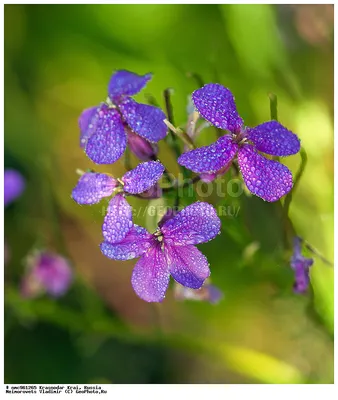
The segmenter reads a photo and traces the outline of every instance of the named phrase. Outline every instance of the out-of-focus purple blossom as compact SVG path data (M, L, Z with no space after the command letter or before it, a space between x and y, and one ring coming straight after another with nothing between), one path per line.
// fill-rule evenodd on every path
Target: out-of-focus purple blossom
M132 210L125 198L125 195L136 195L143 194L147 198L157 195L159 190L157 187L157 193L150 191L161 177L164 171L164 167L160 162L154 161L150 161L140 164L135 168L129 171L120 179L116 179L107 174L91 172L86 173L81 176L76 186L72 192L72 197L78 204L87 205L99 203L102 198L112 196L114 192L119 192L110 201L108 206L107 213L104 219L103 228L103 232L105 239L112 243L121 241L127 234L133 226L131 219L132 217Z
M28 298L35 297L44 292L53 297L59 297L64 295L68 290L73 280L73 273L68 261L63 257L57 254L44 251L35 254L29 259L28 266L28 270L22 281L21 288L21 292L23 296Z
M301 253L301 246L302 240L298 237L294 237L294 251L290 261L290 264L295 274L295 278L294 289L295 293L303 293L307 291L310 282L309 271L310 267L312 266L314 261L312 258L308 258L304 257Z
M106 239L100 246L103 254L109 258L117 260L127 260L140 257L134 268L131 281L136 294L142 299L148 302L161 302L164 298L169 282L170 275L180 284L190 288L197 289L201 287L210 274L209 265L205 256L194 245L210 241L219 233L221 224L215 210L209 203L197 202L186 207L173 217L168 219L152 234L142 227L134 225L122 241L113 243Z
M297 153L300 149L300 142L297 136L276 121L269 121L253 128L245 127L242 119L238 114L234 98L230 90L219 84L208 84L193 92L192 99L198 112L204 118L218 128L229 131L231 133L220 138L213 144L183 153L178 160L179 164L199 174L208 174L209 178L216 172L216 176L225 172L225 167L230 165L236 155L244 181L250 192L269 202L276 201L289 192L293 186L292 175L286 166L276 161L268 159L258 153L261 152L276 156L288 156Z
M4 172L4 206L8 205L9 204L21 195L25 188L25 181L22 175L17 171L13 169L6 169Z
M212 304L217 304L223 299L223 294L221 290L215 286L207 282L205 282L203 286L199 289L193 289L185 287L175 282L174 291L174 296L176 300L182 301L187 300L200 301L204 301L208 302Z
M156 152L156 148L152 149L151 143L156 143L165 137L167 132L167 128L163 121L166 117L162 110L156 107L144 104L140 104L133 100L130 96L137 94L147 83L151 78L151 74L147 74L143 76L124 70L120 70L115 72L111 77L108 88L108 102L95 107L88 108L83 111L79 119L79 125L81 133L80 140L80 145L84 148L87 155L92 161L98 164L110 164L116 162L123 154L129 141L132 151L143 160L149 160L145 157L151 150ZM144 140L136 142L135 138L127 133L131 131Z

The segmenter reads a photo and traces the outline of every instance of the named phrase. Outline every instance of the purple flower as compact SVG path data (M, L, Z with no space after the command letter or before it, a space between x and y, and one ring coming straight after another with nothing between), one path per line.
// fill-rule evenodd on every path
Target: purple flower
M110 201L107 210L103 225L103 235L106 240L112 243L122 241L132 227L132 211L131 207L125 199L124 194L137 195L135 194L147 193L156 183L160 178L164 171L164 167L160 162L154 161L149 161L138 165L135 169L129 171L120 179L116 179L107 174L91 172L82 175L72 193L72 197L79 205L87 205L99 203L102 198L112 196L114 191L119 192ZM154 193L148 192L148 195L154 195Z
M149 143L149 149L146 151L150 152L151 143L155 143L162 139L166 136L167 130L166 126L163 121L166 117L162 110L156 107L144 104L140 104L133 100L130 96L137 94L147 83L151 78L151 73L141 76L125 70L115 71L111 78L108 87L108 103L104 103L99 106L89 108L83 111L79 119L79 125L81 133L80 140L80 146L85 148L86 155L94 162L98 164L110 164L115 162L121 157L125 150L127 145L127 135L129 142L133 140L129 131L131 131L147 141L141 146L146 147L145 143ZM138 155L143 152L137 147L141 147L140 142L138 144L132 143L132 148Z
M209 241L219 233L221 223L214 209L210 204L203 202L197 202L188 206L173 217L169 219L152 234L142 227L134 225L124 239L118 243L113 243L106 238L100 247L103 254L109 258L117 260L127 260L140 257L134 268L131 279L133 288L140 298L148 302L159 302L163 300L169 283L170 275L179 283L184 286L196 289L201 287L210 274L209 265L205 256L197 249L195 245Z
M245 127L242 120L237 111L234 98L230 90L219 84L208 84L192 93L192 98L196 108L201 116L218 128L230 131L230 133L221 137L213 144L184 153L178 158L178 163L199 174L208 174L209 181L211 174L222 174L229 168L236 155L244 181L250 192L269 202L276 201L290 191L293 185L291 173L287 167L276 161L265 158L258 152L263 152L270 155L279 156L285 156L296 154L300 149L300 142L297 136L275 120L266 122L253 128Z
M11 169L6 169L4 172L4 206L8 205L10 203L20 196L24 190L25 186L25 181L23 177L18 171Z
M39 252L32 256L28 263L29 271L22 281L21 292L24 297L34 297L45 291L53 297L60 297L66 293L73 279L73 275L72 270L67 260L60 255L42 251L44 252Z
M297 293L303 293L307 291L310 282L309 273L309 269L313 264L314 260L310 258L305 258L301 253L301 244L302 240L298 237L294 237L294 252L291 258L290 263L291 266L294 271L295 275L294 291Z
M176 283L174 287L174 295L175 299L180 301L187 300L202 301L206 301L212 304L218 304L221 300L223 298L223 294L221 290L215 286L211 284L206 282L200 289L194 289L188 288Z

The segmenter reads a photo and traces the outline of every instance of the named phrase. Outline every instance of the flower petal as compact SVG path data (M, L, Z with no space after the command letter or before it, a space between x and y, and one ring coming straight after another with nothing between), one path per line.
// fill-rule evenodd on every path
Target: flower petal
M257 153L255 149L252 145L245 145L238 151L238 163L245 182L250 192L258 196L267 201L272 202L276 201L289 192L293 186L292 175L288 168L284 165L276 161L270 160Z
M110 243L118 243L122 241L126 236L133 226L132 217L132 211L131 207L125 199L122 194L117 194L110 202L107 211L102 228L103 236L105 240Z
M127 260L135 258L141 256L151 245L151 240L152 236L145 228L135 225L134 225L125 238L119 243L111 244L113 243L105 242L101 243L100 247L102 252L106 257L117 260Z
M197 173L209 173L216 172L227 166L233 159L238 149L238 145L232 141L232 139L230 135L223 136L214 143L208 146L201 147L182 154L178 159L179 164Z
M72 192L72 197L77 203L82 205L99 203L102 198L112 195L114 189L117 185L117 181L112 177L108 175L99 173L84 173L80 178L76 186Z
M145 253L143 255L136 264L133 271L131 281L133 287L137 295L142 299L148 302L161 302L164 298L169 282L170 276L169 269L166 258L159 245L151 248Z
M97 120L99 116L99 113L100 107L96 106L94 107L88 108L84 110L83 111L80 116L78 122L80 130L80 147L84 148L87 142L87 141L91 135L95 132L96 128Z
M166 246L166 252L167 262L169 266L171 275L176 281L184 286L195 289L199 289L203 284L205 280L210 275L209 264L206 258L195 246L190 245L188 246Z
M125 150L127 142L127 138L120 115L116 109L109 109L106 106L100 109L96 123L96 129L89 138L85 149L87 156L94 162L98 164L111 164L117 161L121 157Z
M219 84L208 84L193 92L192 99L198 112L207 120L217 127L223 129L228 130L234 133L239 132L243 124L243 120L239 115L237 111L234 97L229 89L226 88Z
M167 128L163 120L167 117L162 110L153 106L144 104L140 104L130 98L127 98L120 103L119 108L125 120L131 129L137 134L151 142L157 142L165 137L167 132Z
M182 210L175 216L164 223L161 229L166 244L184 246L192 244L197 244L209 241L215 237L219 233L221 225L220 219L219 219L213 206L205 202L195 202Z
M129 171L123 176L122 180L124 184L124 190L129 193L134 194L142 193L143 192L155 185L155 183L159 180L163 173L165 168L160 162L154 161L150 161L139 164L135 169Z
M123 95L130 96L138 93L147 83L152 77L151 73L146 74L142 76L135 73L124 70L117 70L112 76L109 83L108 90L108 94L112 101L117 100Z
M269 121L255 127L247 129L247 138L252 141L257 149L258 150L265 153L276 156L287 156L298 153L300 149L300 140L295 134L287 129L277 121Z
M128 147L140 160L144 161L148 161L155 157L158 152L158 145L154 143L151 143L145 139L138 135L133 132L127 127L126 129L127 133Z

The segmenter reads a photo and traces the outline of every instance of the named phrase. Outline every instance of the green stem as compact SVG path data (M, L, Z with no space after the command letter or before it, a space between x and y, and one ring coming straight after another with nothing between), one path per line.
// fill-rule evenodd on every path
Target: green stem
M194 79L196 83L199 88L203 87L205 84L202 78L199 74L192 72L188 72L187 75L188 78L190 78Z
M299 169L296 175L294 180L294 184L292 189L287 195L285 199L284 206L284 212L286 217L288 217L290 204L291 204L293 193L296 189L303 174L307 163L307 155L305 150L303 147L300 149L301 163Z
M269 93L268 95L270 102L270 116L271 120L274 120L278 121L277 101L277 96L273 93Z
M164 96L166 111L168 121L174 126L175 125L173 113L173 110L170 97L171 95L171 89L165 89L164 94ZM170 144L175 154L176 158L180 157L181 152L177 141L177 137L175 136L171 130L170 131Z

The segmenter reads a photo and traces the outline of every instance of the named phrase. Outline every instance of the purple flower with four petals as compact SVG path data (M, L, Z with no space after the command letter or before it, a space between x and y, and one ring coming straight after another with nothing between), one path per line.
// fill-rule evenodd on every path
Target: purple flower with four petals
M166 117L162 110L154 106L138 103L130 97L138 93L147 83L151 78L152 74L147 74L143 76L124 70L114 72L111 78L108 87L108 101L99 106L89 108L83 111L79 119L79 126L81 131L80 142L80 146L85 148L86 155L94 162L98 164L111 164L117 161L123 154L129 141L130 147L136 154L145 157L156 153L156 149L151 144L157 142L165 137L167 132L167 128L163 121ZM139 135L139 140L135 139L134 134Z
M135 225L130 230L123 240L118 243L111 242L106 234L105 240L100 246L103 254L109 258L117 260L127 260L140 257L134 268L131 281L136 294L142 299L148 302L161 302L164 298L169 283L170 275L179 283L184 286L195 289L199 289L210 274L209 265L205 256L194 245L210 241L219 233L221 224L215 210L210 204L203 202L197 202L188 206L171 218L167 219L163 224L159 224L158 229L152 234L142 227Z
M259 152L277 156L288 156L297 153L300 149L300 141L296 135L287 129L277 121L266 122L253 128L245 127L242 119L238 114L234 98L230 90L219 84L208 84L192 93L192 98L196 108L201 116L218 128L230 131L230 133L221 137L213 144L183 153L178 159L179 164L199 174L205 174L209 180L225 172L230 166L233 160L237 154L238 164L246 184L250 192L269 202L276 201L289 192L293 185L291 173L287 167L276 161L265 158Z
M102 173L89 172L82 175L72 193L72 197L79 205L89 205L99 203L102 198L112 196L114 192L119 192L110 201L108 206L107 213L104 219L103 228L103 235L106 241L113 243L123 240L132 227L132 209L123 195L134 195L144 193L153 187L160 178L164 171L164 167L160 162L154 161L149 161L138 165L135 169L129 171L120 179L115 179L110 175Z
M301 244L302 240L298 237L294 237L294 251L290 261L290 265L294 271L295 275L294 292L299 293L303 293L307 291L310 282L309 273L309 269L313 264L314 260L311 258L305 258L301 253Z

